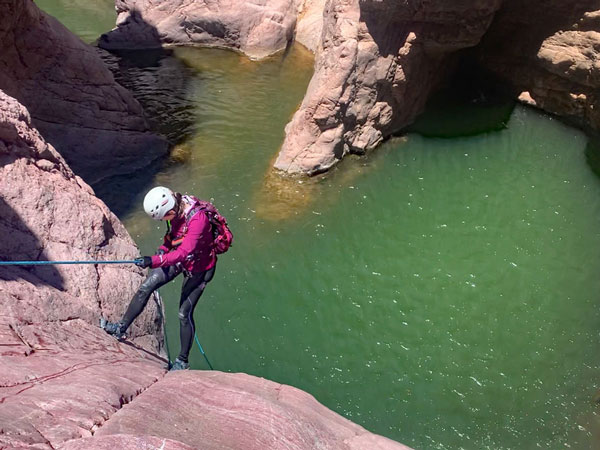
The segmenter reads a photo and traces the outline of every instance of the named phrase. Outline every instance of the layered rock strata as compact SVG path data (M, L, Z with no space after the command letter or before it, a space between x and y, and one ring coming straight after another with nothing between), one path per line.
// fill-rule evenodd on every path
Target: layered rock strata
M165 140L150 133L141 108L129 92L115 82L111 73L103 64L95 49L83 43L56 20L40 11L32 0L1 0L0 5L0 88L26 106L38 130L64 157L76 173L82 176L89 184L94 184L111 175L129 173L146 166L151 162L166 154L168 147Z
M54 266L0 266L0 273L0 427L0 447L14 448L22 444L50 448L48 444L91 435L91 430L132 398L157 380L163 373L162 362L156 354L160 335L152 306L140 318L132 329L133 345L124 346L107 336L97 325L101 315L116 319L142 279L140 272L131 265L58 265ZM89 186L73 173L53 147L47 143L33 126L27 110L13 98L0 91L0 235L0 260L100 260L131 259L137 255L137 249L121 223L93 193Z
M295 388L243 374L190 371L170 374L138 397L136 401L113 416L95 435L102 437L115 434L142 435L157 435L205 450L229 449L250 450L281 449L292 450L330 449L335 450L399 450L408 448L386 438L371 433L326 408L308 394Z
M503 5L483 41L478 52L479 61L511 86L522 101L561 116L571 117L600 131L600 5L597 0L551 1L532 1L504 0Z
M286 137L274 167L288 173L317 173L328 169L348 153L362 153L377 146L383 139L412 121L423 108L429 94L449 68L449 57L459 50L476 45L489 26L501 1L464 0L457 2L431 1L384 2L372 0L331 0L326 3L321 47L316 56L315 71L302 104L286 128Z
M221 0L196 2L187 0L172 0L168 2L155 2L144 0L115 0L118 16L116 29L101 36L98 46L107 49L142 48L155 48L167 44L215 46L238 50L255 59L259 59L284 49L293 37L296 17L294 0L247 1L233 0Z

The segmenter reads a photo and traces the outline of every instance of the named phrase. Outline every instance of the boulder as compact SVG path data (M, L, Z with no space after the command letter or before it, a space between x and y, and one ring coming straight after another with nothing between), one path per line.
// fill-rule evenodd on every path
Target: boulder
M558 0L521 2L517 0L505 0L478 51L478 59L483 65L501 78L513 90L515 97L549 112L571 118L596 130L600 130L600 97L598 93L600 86L600 6L596 0L575 0L571 2L563 2Z
M339 0L326 2L321 46L317 50L314 73L301 106L286 128L286 136L274 166L283 172L314 174L327 170L349 153L362 153L375 147L386 137L409 123L421 112L430 93L451 66L451 57L459 50L477 45L488 28L501 1L465 0L450 2L439 0L430 2L379 0Z
M296 8L293 0L264 0L260 1L222 0L191 2L184 0L173 0L166 2L153 2L141 0L115 0L118 14L116 29L101 36L98 45L106 49L125 49L156 48L167 44L208 46L230 48L244 53L254 59L260 59L284 49L292 39L296 20Z
M127 90L116 83L111 73L101 60L96 49L83 43L56 20L39 10L32 0L2 0L0 4L0 88L26 106L36 127L48 142L58 150L75 172L92 185L111 175L131 173L144 167L167 153L168 147L166 140L150 133L140 105Z

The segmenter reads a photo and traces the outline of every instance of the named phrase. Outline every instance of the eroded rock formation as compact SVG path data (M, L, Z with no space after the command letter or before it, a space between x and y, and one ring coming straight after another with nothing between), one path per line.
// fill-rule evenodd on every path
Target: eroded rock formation
M451 62L449 58L459 50L476 45L489 26L501 1L464 0L456 2L434 1L419 1L331 0L326 3L321 48L316 54L315 71L302 104L286 128L286 137L275 164L276 168L288 173L317 173L328 169L348 153L362 153L377 146L383 139L412 121L423 108L430 92L447 72Z
M314 53L318 48L321 43L321 37L323 26L323 15L325 8L326 0L298 0L298 16L296 28L295 40L303 45Z
M192 2L188 0L174 0L167 2L154 2L139 0L116 0L118 16L116 29L103 35L99 42L99 46L108 49L139 48L155 48L167 44L216 46L239 50L252 58L262 58L285 48L293 37L296 15L294 0L276 0L252 2L235 0L223 0Z
M504 0L503 5L483 41L478 53L481 62L510 85L521 100L551 113L574 118L600 131L600 4L597 0L551 1L532 1Z
M459 2L419 1L331 0L326 5L321 48L318 48L314 75L300 109L286 128L286 137L274 167L288 173L316 173L328 169L348 153L360 153L375 147L385 138L410 123L421 110L437 81L452 69L452 57L459 50L479 45L479 61L511 85L520 100L562 116L574 117L596 129L600 129L600 11L596 0L578 0L574 2L501 0L492 1L464 0Z
M129 173L144 167L167 152L167 141L149 132L141 107L129 92L116 83L111 73L104 65L94 48L84 44L57 21L39 10L32 0L1 0L0 5L0 88L26 106L38 130L59 151L76 173L84 178L88 183L93 184L110 175Z

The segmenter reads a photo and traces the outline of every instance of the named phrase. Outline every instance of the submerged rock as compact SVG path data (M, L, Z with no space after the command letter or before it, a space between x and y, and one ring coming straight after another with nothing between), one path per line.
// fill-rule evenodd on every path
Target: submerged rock
M209 2L191 2L183 0L173 0L166 2L143 2L135 0L117 0L117 28L103 35L97 44L104 49L125 49L156 48L166 44L215 46L239 50L252 58L259 59L284 49L293 37L296 15L294 0L274 0L255 2L236 0L217 0Z
M40 11L32 0L8 0L0 3L0 88L26 106L37 129L59 151L76 173L93 185L108 176L132 172L143 168L167 152L167 141L149 132L141 107L129 92L115 82L111 73L101 60L96 49L83 43L56 20Z

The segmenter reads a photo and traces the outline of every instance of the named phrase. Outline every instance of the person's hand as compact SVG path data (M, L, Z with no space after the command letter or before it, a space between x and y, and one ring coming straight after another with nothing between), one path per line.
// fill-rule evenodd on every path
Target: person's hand
M142 268L146 268L151 266L152 262L152 258L148 256L143 256L143 257L136 259L135 262L136 265Z

